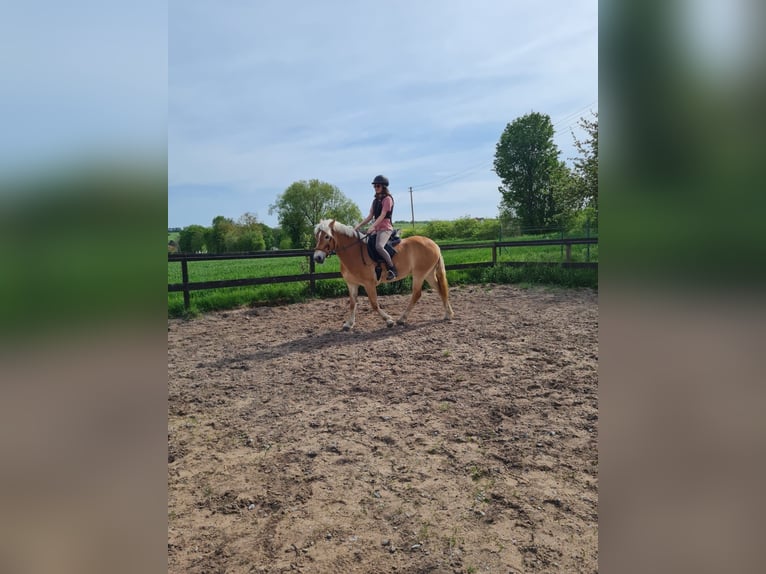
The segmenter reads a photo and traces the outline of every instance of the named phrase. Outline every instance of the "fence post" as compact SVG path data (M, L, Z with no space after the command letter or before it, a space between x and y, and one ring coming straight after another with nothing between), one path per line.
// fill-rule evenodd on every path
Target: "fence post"
M586 220L586 236L589 240L590 238L590 219L589 216ZM589 242L586 246L586 261L589 262L590 260L590 246Z
M493 266L496 266L497 262L497 248L498 250L497 244L494 244L492 248L492 262Z
M561 242L562 240L561 247L561 258L565 257L564 256L564 229L562 226L561 231ZM567 250L567 262L569 259L569 253Z
M188 272L188 263L185 258L181 260L182 281L184 289L183 290L184 308L188 311L190 308L190 292L188 288L189 281Z
M315 270L315 263L312 255L309 255L309 272L310 276L309 285L309 291L312 296L315 294L315 280L314 276Z

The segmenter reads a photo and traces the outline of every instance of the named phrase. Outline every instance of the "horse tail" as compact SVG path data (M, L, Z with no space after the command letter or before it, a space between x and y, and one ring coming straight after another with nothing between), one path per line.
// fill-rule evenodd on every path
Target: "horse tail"
M437 281L439 293L445 309L445 314L444 319L447 320L454 318L454 312L449 301L449 289L446 272L446 269L443 256L440 251L439 260L434 271L434 275Z
M439 259L436 265L435 276L437 280L438 288L440 295L443 301L447 301L448 297L448 283L446 273L446 269L443 256L440 252Z

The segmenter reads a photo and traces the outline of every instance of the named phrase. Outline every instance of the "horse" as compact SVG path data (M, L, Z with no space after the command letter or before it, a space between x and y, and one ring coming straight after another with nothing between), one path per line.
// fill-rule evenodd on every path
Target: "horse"
M397 277L389 281L381 273L381 280L376 275L376 263L368 256L365 236L352 227L330 219L326 219L319 222L314 229L316 242L313 258L316 263L322 264L330 254L335 253L340 260L341 274L347 285L350 297L349 304L349 313L343 325L343 330L347 331L355 325L358 291L360 286L364 287L373 310L377 311L391 328L394 324L393 318L378 306L376 285L382 282L398 281L411 275L413 279L412 284L412 293L409 304L397 321L401 325L405 324L408 315L421 296L424 280L437 289L442 301L445 312L444 320L450 320L455 316L449 301L449 290L444 261L439 246L429 238L421 236L414 236L403 239L396 247L396 253L391 258L398 272Z

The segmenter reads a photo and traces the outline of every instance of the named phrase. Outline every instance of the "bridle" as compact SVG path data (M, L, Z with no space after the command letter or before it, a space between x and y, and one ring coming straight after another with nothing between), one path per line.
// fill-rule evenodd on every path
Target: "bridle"
M327 252L328 259L331 255L337 255L337 251L344 251L358 244L360 245L360 251L362 259L364 265L366 265L365 257L364 256L365 246L364 239L369 237L370 233L364 234L355 229L356 237L356 241L345 246L337 249L337 242L334 236L330 234L330 238L336 246L336 248L332 250Z

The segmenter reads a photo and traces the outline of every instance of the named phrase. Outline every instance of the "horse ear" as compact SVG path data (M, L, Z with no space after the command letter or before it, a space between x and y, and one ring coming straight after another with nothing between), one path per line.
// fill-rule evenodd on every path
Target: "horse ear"
M329 226L332 231L334 231L334 228L336 221L335 219L332 219L330 222Z

